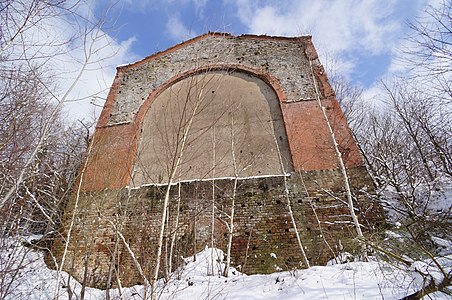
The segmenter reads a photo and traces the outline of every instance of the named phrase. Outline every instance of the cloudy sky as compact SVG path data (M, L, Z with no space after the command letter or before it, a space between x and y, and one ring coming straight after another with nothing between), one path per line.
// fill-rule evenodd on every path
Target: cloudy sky
M87 76L82 84L91 85L95 84L109 87L115 73L115 66L136 61L185 40L209 31L229 32L235 35L246 34L259 34L293 36L310 34L321 57L321 62L329 68L334 65L335 70L346 76L355 84L360 85L371 95L377 80L390 76L397 69L394 65L394 55L403 42L408 30L406 22L420 16L428 5L435 5L438 0L212 0L121 0L108 15L109 24L112 30L107 31L111 38L111 51L119 54L104 62L104 67L100 73ZM92 116L92 109L87 101L74 104L71 110L78 116L86 115L88 111ZM95 5L95 13L99 14L107 6L106 1L92 1ZM95 102L102 106L102 99Z

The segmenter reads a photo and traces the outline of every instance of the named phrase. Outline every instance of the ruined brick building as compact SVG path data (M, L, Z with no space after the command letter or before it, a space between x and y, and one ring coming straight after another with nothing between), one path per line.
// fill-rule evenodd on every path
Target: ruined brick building
M179 266L181 256L188 256L208 245L225 250L233 199L235 208L232 250L232 266L238 267L247 274L264 273L303 267L303 262L288 208L288 200L310 264L323 264L345 247L352 252L356 247L354 230L344 196L344 184L330 134L318 100L323 104L333 128L355 192L357 211L364 229L368 230L381 220L380 210L367 199L363 191L372 189L372 183L364 167L360 154L309 36L291 38L247 35L236 36L220 33L208 33L182 43L132 64L119 67L93 137L92 148L79 180L80 194L74 193L66 208L60 237L55 239L52 250L58 260L62 257L68 230L71 234L64 268L81 281L100 287L116 283L109 274L120 278L125 286L144 282L136 267L140 263L145 275L152 275L163 210L163 200L170 180L170 198L165 228L162 270ZM132 251L138 261L132 260Z

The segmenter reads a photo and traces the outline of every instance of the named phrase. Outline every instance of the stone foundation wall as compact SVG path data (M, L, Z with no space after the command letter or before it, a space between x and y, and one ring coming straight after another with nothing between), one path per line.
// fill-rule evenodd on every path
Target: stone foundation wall
M85 281L88 285L103 288L107 286L109 269L116 270L124 287L143 283L130 252L126 248L123 241L115 233L115 228L121 232L148 278L152 277L165 190L166 186L146 186L129 192L125 189L114 192L85 193L81 197L69 247L68 257L64 269L74 275L81 282ZM239 268L246 274L267 273L304 267L287 206L287 199L284 194L284 176L238 179L235 202L234 230L232 252L232 266ZM286 177L290 201L306 253L311 265L323 265L337 254L341 244L348 252L355 252L358 248L354 241L355 233L342 188L342 177L338 170L293 173ZM215 215L214 246L226 251L228 232L226 225L231 208L234 179L180 183L180 202L178 202L179 185L172 186L168 226L169 230L165 233L163 269L167 267L170 245L174 234L173 255L173 269L181 264L181 257L186 257L211 245L212 204L215 199ZM367 232L382 224L384 218L381 209L368 199L362 189L372 190L372 184L364 168L349 169L355 191L360 220ZM53 248L53 254L60 258L64 247L61 239L56 239ZM211 195L215 183L214 197ZM110 284L115 285L115 279Z

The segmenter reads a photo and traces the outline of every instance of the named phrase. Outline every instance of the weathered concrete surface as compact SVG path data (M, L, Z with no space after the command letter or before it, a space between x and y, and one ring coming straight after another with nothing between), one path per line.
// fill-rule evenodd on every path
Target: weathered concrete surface
M272 89L260 79L245 73L222 71L217 71L196 75L179 81L159 95L154 101L145 115L139 149L135 163L133 186L140 186L146 184L167 182L174 158L181 156L182 160L173 181L213 178L233 177L237 174L240 177L276 175L292 171L291 158L278 98ZM187 138L182 150L183 135L187 131Z

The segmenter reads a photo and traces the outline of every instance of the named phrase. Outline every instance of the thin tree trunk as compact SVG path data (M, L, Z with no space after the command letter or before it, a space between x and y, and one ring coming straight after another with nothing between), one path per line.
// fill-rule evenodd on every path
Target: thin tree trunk
M214 252L215 242L215 172L216 156L216 152L215 143L216 145L215 136L215 126L213 126L212 139L212 193L212 197L211 218L211 275L215 275L214 264L215 264L213 252Z
M115 235L115 243L113 251L112 258L113 258L109 266L107 283L106 294L106 300L110 300L110 291L111 281L113 273L113 269L115 268L115 262L118 249L119 245L119 237L116 233Z
M116 276L116 282L117 282L120 299L123 299L122 286L121 281L119 277L119 263L116 268L116 259L120 259L116 257L118 252L119 245L120 239L119 233L122 231L123 227L124 220L127 215L129 204L131 197L131 185L133 184L134 172L133 170L131 174L130 173L131 183L127 187L127 196L125 204L123 205L124 209L122 211L119 215L117 221L117 226L115 223L113 226L115 233L115 244L112 256L112 260L109 266L108 278L107 283L106 300L108 300L110 297L109 291L111 283L111 278L114 270ZM102 212L98 210L98 212L101 216ZM145 277L145 282L149 282L148 281ZM145 291L147 290L147 286L145 286Z
M223 274L226 277L228 277L228 273L230 266L231 254L234 226L235 201L238 179L238 173L235 154L235 143L234 122L233 115L231 115L231 142L232 156L234 171L234 183L232 197L231 209L231 213L229 217L230 219L228 239L227 251L225 268Z
M293 213L292 208L287 181L287 175L284 166L282 158L280 149L275 135L274 137L275 147L276 147L280 165L282 173L283 173L284 185L284 196L287 202L287 206L292 225L295 232L296 237L298 245L299 246L303 261L307 268L310 268L310 264L308 259L307 258L298 229L296 223Z
M169 277L169 273L172 272L167 268L169 268L168 253L169 253L168 248L169 247L168 242L171 242L170 236L172 236L169 226L170 218L170 210L168 205L167 210L166 224L165 227L166 225L165 231L166 229L165 248L165 254L164 258L165 260L164 273L164 277L166 281L167 281Z
M79 183L77 187L74 207L73 212L71 216L71 220L67 232L67 236L66 234L64 249L60 265L57 271L56 285L55 288L54 299L58 299L60 288L61 273L64 265L72 232L79 203L81 190L85 173L89 160L89 156L91 153L94 142L94 135L87 152L87 156L84 164L82 169L80 173L80 178Z
M339 167L343 176L343 182L346 193L347 199L348 208L352 218L359 242L362 248L362 254L365 260L367 258L367 254L366 247L364 243L364 238L357 215L355 214L353 200L347 172L342 156L342 154L339 149L339 146L335 137L334 131L327 115L326 110L321 101L318 87L313 68L312 62L310 59L310 64L311 72L315 89L316 97L317 102L320 109L326 122L329 133L331 137L336 155L338 161Z
M171 240L170 248L169 261L169 269L171 273L172 271L172 266L173 250L175 246L176 238L176 237L178 233L179 221L180 215L180 211L181 191L181 184L179 181L178 186L178 193L177 206L177 210L175 224L175 228L172 235Z
M134 253L125 239L121 232L119 231L115 228L117 233L125 246L131 257L140 275L143 279L145 284L145 290L147 286L150 286L150 284L145 275L143 269L142 269L140 264Z
M319 228L320 233L323 239L325 244L331 252L335 258L336 255L326 239L322 228L321 223L315 208L310 199L310 195L308 190L307 189L304 179L301 173L301 171L298 172L298 173L304 189L306 193L306 195L309 199L309 203L313 212Z
M197 247L197 236L196 232L197 232L196 220L197 214L196 209L193 218L193 259L194 263L196 261Z
M160 230L157 249L156 262L154 273L151 284L151 299L155 299L155 290L154 285L158 278L159 271L160 267L160 263L162 252L164 231L165 231L166 216L166 212L169 202L170 192L172 183L180 165L188 135L195 116L200 105L203 90L201 90L197 96L196 102L188 122L183 130L183 134L181 140L179 150L176 147L175 156L172 165L171 169L171 173L168 179L168 182L164 199ZM188 103L190 95L188 93L184 109L188 109ZM183 120L181 117L181 123ZM182 126L178 127L182 129Z
M231 213L229 217L230 219L229 229L228 236L228 241L226 258L226 262L224 271L223 275L228 278L228 272L230 267L231 255L231 251L233 238L234 224L235 203L236 192L238 180L237 175L234 180L231 208Z
M247 244L245 253L245 257L243 265L240 272L245 273L245 269L247 262L248 255L249 251L249 247L250 245L251 239L253 228L254 227L252 227L249 233L248 240L247 239Z

